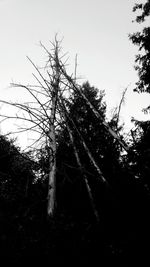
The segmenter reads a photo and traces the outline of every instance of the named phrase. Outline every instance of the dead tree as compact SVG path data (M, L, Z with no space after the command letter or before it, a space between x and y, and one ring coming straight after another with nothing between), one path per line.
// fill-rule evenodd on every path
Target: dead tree
M55 42L52 44L53 48L51 53L41 44L48 56L48 60L46 66L46 78L40 69L35 65L31 59L29 59L37 74L33 74L37 84L33 86L31 85L13 84L14 87L21 88L29 93L33 100L31 102L21 104L19 103L0 100L1 103L12 106L21 112L14 115L0 115L2 117L2 121L6 119L16 119L27 123L27 125L19 128L18 133L31 131L38 134L38 137L32 145L36 150L38 146L44 146L47 142L49 153L49 172L47 173L48 179L47 209L48 216L53 217L55 212L56 202L56 152L57 148L56 143L56 130L60 127L61 119L62 117L68 130L71 141L78 166L81 168L82 164L80 160L80 156L77 151L72 133L76 130L81 143L91 162L99 175L100 179L106 184L108 184L102 173L100 167L96 162L83 137L73 120L68 116L65 99L69 101L73 90L77 91L83 98L94 113L102 122L102 123L112 136L118 140L121 146L127 151L127 147L118 136L101 117L99 113L86 97L82 91L82 88L76 82L72 75L68 75L65 66L60 55L60 43L55 37ZM90 197L94 212L98 221L98 214L94 205L94 202L92 194L86 175L84 173L84 179L89 196ZM61 102L61 110L59 107Z
M47 215L53 217L55 211L56 201L56 130L59 124L59 117L57 113L57 105L58 91L62 89L60 85L60 74L58 65L60 48L60 44L55 37L55 41L52 45L52 52L48 54L48 59L45 70L46 70L46 78L40 69L34 64L32 60L28 58L30 62L36 71L36 76L34 73L33 75L37 83L36 85L32 85L12 84L13 87L23 89L30 94L32 101L30 102L22 103L12 102L1 100L1 104L4 104L15 108L17 111L14 115L2 114L0 115L2 119L1 122L8 119L21 121L27 125L21 126L14 132L11 134L27 132L32 132L38 134L38 138L27 148L38 150L39 147L44 147L46 143L48 144L49 164L49 172L46 176L48 177L48 183L47 206Z
M56 140L55 125L55 121L57 104L58 94L59 88L60 76L58 60L58 51L59 47L58 46L58 42L56 41L55 49L54 54L55 52L54 57L53 76L52 93L51 91L52 97L51 110L50 121L49 134L48 132L49 140L49 145L51 153L51 155L49 158L49 172L48 191L48 201L47 212L48 216L53 216L54 212L55 212L56 200Z

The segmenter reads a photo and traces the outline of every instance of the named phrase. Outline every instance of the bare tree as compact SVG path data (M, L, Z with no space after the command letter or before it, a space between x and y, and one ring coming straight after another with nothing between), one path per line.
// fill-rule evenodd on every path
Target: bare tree
M32 85L12 84L13 87L21 88L26 90L30 95L32 99L32 102L22 103L12 102L1 100L0 103L11 106L17 109L17 111L14 115L2 114L0 115L2 119L1 122L8 119L12 119L22 121L24 124L26 121L26 125L20 127L13 133L33 132L38 134L38 138L28 147L31 149L36 149L43 146L47 143L49 149L49 153L48 193L47 197L48 199L47 212L48 216L53 216L55 211L56 201L56 131L59 126L59 115L57 111L57 102L58 94L59 90L62 90L61 94L63 95L64 85L60 84L61 74L60 74L58 61L59 61L60 46L60 42L55 37L55 41L52 45L52 52L48 54L48 60L45 68L46 72L46 77L43 75L41 70L34 64L32 60L28 58L30 62L33 66L37 74L33 74L37 84L33 86Z
M85 101L87 105L91 108L95 115L102 123L110 134L117 139L121 146L128 152L128 148L118 136L103 119L99 113L83 93L81 86L77 84L76 73L76 68L77 62L75 65L75 74L68 75L66 69L66 62L64 61L64 55L61 55L61 42L59 42L56 35L55 40L52 44L52 49L49 51L41 42L41 45L48 57L47 63L44 72L35 65L32 60L28 58L33 67L36 72L33 76L36 82L36 85L31 85L13 84L14 87L21 88L28 92L32 98L32 102L22 103L12 102L1 100L0 102L13 107L17 109L17 113L14 115L1 114L2 121L9 119L19 120L27 123L24 127L20 126L16 133L29 132L33 132L38 134L38 138L33 143L30 148L36 149L47 144L49 157L49 171L47 175L48 177L47 212L48 216L53 217L55 212L56 202L56 152L57 148L56 141L56 131L60 129L62 122L66 125L74 151L77 163L80 169L82 166L79 155L77 151L72 133L76 131L79 139L98 174L101 180L106 184L108 184L100 168L96 162L83 137L72 118L69 117L66 105L67 101L70 101L70 97L75 90ZM84 179L97 221L99 219L98 214L94 205L94 202L92 194L86 175L84 173Z

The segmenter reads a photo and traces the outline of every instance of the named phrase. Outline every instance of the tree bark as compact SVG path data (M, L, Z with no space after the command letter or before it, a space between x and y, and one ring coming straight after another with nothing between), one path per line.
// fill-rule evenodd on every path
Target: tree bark
M48 134L49 140L49 172L48 191L48 196L47 213L49 217L53 217L55 212L56 206L56 142L55 123L55 119L56 111L58 96L59 87L60 75L58 61L58 45L56 41L55 51L54 66L54 81L52 87L52 104L51 108L50 125L49 136Z
M54 125L51 125L50 134L49 132L50 144L50 148L49 165L49 173L48 190L48 195L47 212L48 216L53 217L55 212L56 202L56 144L55 129Z

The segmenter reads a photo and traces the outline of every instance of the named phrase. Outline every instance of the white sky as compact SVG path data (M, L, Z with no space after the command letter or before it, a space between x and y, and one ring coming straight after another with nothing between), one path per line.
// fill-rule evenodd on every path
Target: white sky
M132 10L136 0L61 0L0 0L0 82L0 99L17 99L19 94L23 100L23 93L18 93L8 88L10 82L14 81L24 83L30 83L31 75L33 70L30 64L26 58L27 54L36 64L44 63L45 59L39 45L40 40L49 48L49 40L53 40L56 33L58 33L60 37L64 37L63 44L64 52L69 51L71 65L73 62L76 54L78 54L78 74L85 80L89 80L90 84L106 91L106 98L109 111L119 103L123 89L130 84L126 97L126 101L121 114L128 127L131 116L144 119L149 119L148 116L141 115L140 109L150 104L150 95L140 95L132 92L134 85L138 78L133 66L137 49L128 38L128 34L137 31L140 26L131 22L135 17Z

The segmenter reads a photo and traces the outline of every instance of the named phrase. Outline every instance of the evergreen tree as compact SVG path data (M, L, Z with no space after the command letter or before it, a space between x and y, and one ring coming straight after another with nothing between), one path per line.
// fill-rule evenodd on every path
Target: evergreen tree
M142 121L134 120L136 127L134 131L132 131L132 144L131 148L134 152L134 154L132 153L128 158L130 166L132 166L132 168L134 172L136 177L140 178L140 180L144 183L146 188L148 189L148 184L150 187L149 175L150 177L150 168L149 164L150 156L150 144L149 140L150 136L150 121ZM132 158L131 156L132 154Z
M110 174L108 171L108 165L112 172L115 162L117 164L119 157L120 151L120 147L110 134L106 130L102 123L95 116L92 111L87 105L81 96L75 93L70 109L70 116L75 122L77 127L82 134L87 145L96 160L102 171L106 177L106 179L112 179L113 171L110 176ZM82 87L83 92L88 99L100 114L103 119L106 120L106 104L103 99L104 97L104 91L99 92L97 88L91 86L87 81ZM79 148L80 150L81 157L83 157L83 162L85 162L86 156L80 144ZM79 138L76 136L76 142L79 142ZM111 121L109 124L114 127L113 123ZM87 161L88 163L88 158Z
M138 72L139 77L139 81L136 84L136 86L135 91L140 92L146 92L150 93L150 27L148 26L149 27L144 27L144 28L141 32L137 32L128 36L132 40L133 44L137 45L139 48L139 53L136 57L135 62L136 63L135 68ZM150 0L147 0L146 3L140 4L136 4L133 9L133 13L134 12L138 10L142 13L136 17L136 22L138 23L142 23L148 19L149 19L150 11Z
M83 180L83 173L86 173L88 180L93 192L93 196L96 202L102 203L101 201L105 195L106 189L101 179L99 174L89 158L87 153L84 148L82 141L76 129L78 130L87 146L96 163L99 167L106 181L111 185L115 184L121 170L120 153L121 149L119 144L107 131L104 126L94 114L85 101L77 92L74 92L71 100L67 102L68 110L68 115L75 124L76 130L70 120L70 127L72 127L74 139L82 165L82 171L77 165L69 135L66 126L62 131L58 137L57 144L58 142L57 155L57 174L58 188L57 190L58 200L61 205L63 203L71 208L74 206L73 213L76 210L80 210L83 215L83 210L87 212L90 206L87 194ZM82 85L82 90L85 95L100 114L103 119L106 119L106 105L103 99L104 97L104 91L100 91L87 82ZM116 122L114 118L109 124L111 128L116 130Z

